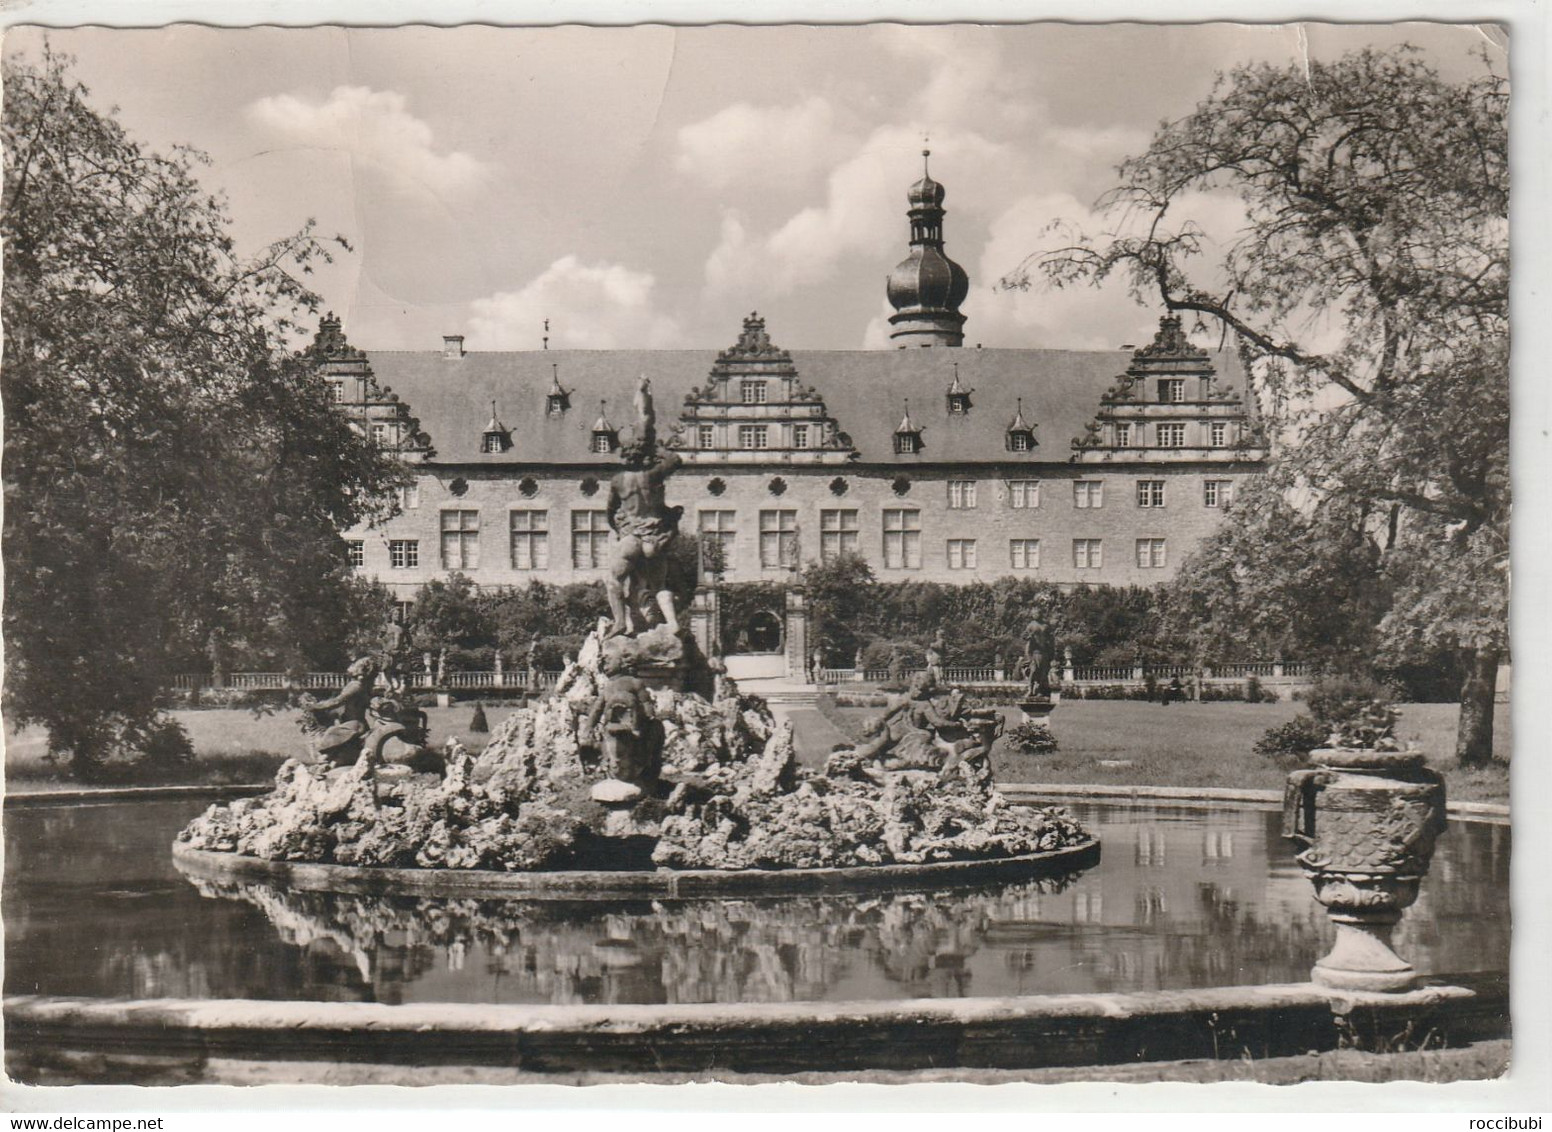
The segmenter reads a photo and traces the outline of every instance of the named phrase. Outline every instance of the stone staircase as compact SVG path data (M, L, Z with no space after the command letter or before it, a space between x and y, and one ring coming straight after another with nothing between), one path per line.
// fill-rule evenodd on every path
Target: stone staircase
M774 709L814 708L823 689L818 685L796 683L785 679L764 678L738 681L739 690L744 694L761 696Z

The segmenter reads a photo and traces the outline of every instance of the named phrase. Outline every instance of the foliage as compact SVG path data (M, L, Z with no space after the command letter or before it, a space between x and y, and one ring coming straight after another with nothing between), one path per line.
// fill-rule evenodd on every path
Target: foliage
M1049 754L1058 750L1058 742L1049 728L1025 722L1021 722L1005 732L1003 737L1005 744L1014 750L1027 755Z
M1369 705L1376 702L1389 703L1395 699L1395 690L1368 677L1349 675L1334 675L1318 678L1303 695L1303 699L1314 719L1328 730L1346 720L1359 714Z
M861 555L844 554L829 562L812 561L804 571L802 579L814 628L813 635L828 667L850 668L863 641L861 631L876 581L872 568Z
M417 594L406 626L411 644L416 650L431 653L435 659L435 670L440 677L449 667L485 667L491 656L491 643L494 638L487 603L467 575L457 571L444 580L433 580L425 584Z
M201 189L194 172L204 157L189 150L150 153L88 103L88 90L68 78L65 60L46 51L37 65L9 56L4 64L4 319L6 711L16 723L41 722L79 775L92 775L115 748L149 741L170 676L205 657L217 669L248 650L305 660L333 649L350 574L340 530L387 510L398 466L347 428L310 365L283 349L317 301L302 279L329 250L306 227L243 260L235 250L223 201Z
M1492 675L1507 642L1508 493L1508 82L1488 69L1470 81L1448 82L1409 48L1290 65L1247 64L1226 75L1194 113L1161 127L1146 152L1122 163L1118 185L1100 203L1117 225L1098 239L1081 234L1039 258L1038 269L1057 287L1123 277L1137 297L1213 320L1234 335L1271 429L1272 461L1266 483L1235 504L1230 521L1185 568L1178 591L1199 645L1223 637L1309 643L1352 665L1360 657L1393 665L1426 651L1453 650L1464 672L1458 755L1467 764L1491 757ZM1232 202L1244 213L1237 235L1218 252L1188 213L1203 201Z
M1325 746L1330 731L1318 723L1309 715L1302 713L1290 721L1267 729L1254 745L1254 752L1258 755L1270 758L1290 758L1305 759L1312 750Z
M1399 715L1390 705L1395 696L1394 690L1365 675L1340 674L1320 677L1302 696L1310 712L1297 716L1287 724L1269 729L1255 745L1256 753L1270 756L1307 755L1311 750L1329 745L1386 749L1396 749L1392 734Z
M490 729L483 702L477 702L474 709L468 728L471 733L478 734L488 733Z

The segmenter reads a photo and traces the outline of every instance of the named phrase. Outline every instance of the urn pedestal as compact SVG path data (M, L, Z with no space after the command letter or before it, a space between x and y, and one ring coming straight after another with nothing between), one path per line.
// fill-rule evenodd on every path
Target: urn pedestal
M1021 700L1016 703L1022 714L1021 722L1039 726L1047 726L1047 719L1060 701L1060 694L1038 695Z
M1333 949L1312 969L1312 982L1336 989L1363 991L1400 991L1412 987L1418 972L1391 948L1391 934L1403 911L1415 901L1430 863L1436 837L1446 829L1445 792L1442 776L1426 767L1420 755L1379 750L1332 748L1312 751L1315 767L1290 774L1285 791L1283 834L1303 847L1296 858L1337 930Z

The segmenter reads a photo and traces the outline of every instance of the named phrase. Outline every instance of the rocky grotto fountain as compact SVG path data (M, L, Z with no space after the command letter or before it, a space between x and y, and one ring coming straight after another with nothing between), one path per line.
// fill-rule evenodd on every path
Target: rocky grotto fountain
M612 482L607 509L617 540L607 588L611 607L546 699L509 716L477 758L453 740L440 753L427 745L422 714L373 695L377 669L372 659L358 660L342 693L310 707L310 714L337 713L315 732L311 760L286 762L269 794L213 806L181 832L174 850L181 867L205 876L260 875L271 864L299 886L359 888L393 876L391 887L433 891L447 878L517 874L574 878L573 887L605 890L655 875L673 892L676 877L708 872L756 878L840 876L852 883L1006 879L1079 866L1097 857L1098 841L1061 810L1012 806L992 786L989 753L1002 724L998 712L971 708L957 689L942 695L927 672L870 727L866 742L830 754L822 769L799 766L790 723L779 723L760 699L746 696L682 630L663 573L682 509L665 506L664 485L681 458L658 445L649 383L643 378L636 398L639 432L622 450L625 467ZM296 865L328 866L310 875Z

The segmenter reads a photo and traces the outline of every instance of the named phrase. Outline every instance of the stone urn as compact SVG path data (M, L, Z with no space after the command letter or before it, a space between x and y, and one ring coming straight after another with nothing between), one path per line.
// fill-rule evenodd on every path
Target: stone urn
M1022 716L1021 722L1048 728L1048 718L1060 701L1060 693L1053 693L1049 695L1038 695L1019 700L1017 704Z
M1441 775L1425 766L1422 755L1399 750L1335 747L1310 752L1315 767L1292 772L1285 790L1283 835L1303 847L1296 858L1337 930L1334 946L1312 969L1312 980L1321 986L1353 991L1399 991L1412 987L1418 972L1391 948L1391 932L1403 913L1416 899L1430 863L1436 837L1446 829L1445 787Z

